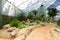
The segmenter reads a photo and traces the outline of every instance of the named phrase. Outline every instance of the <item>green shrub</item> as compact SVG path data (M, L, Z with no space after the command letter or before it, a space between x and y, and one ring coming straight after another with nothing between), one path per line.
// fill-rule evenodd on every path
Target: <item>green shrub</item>
M38 20L36 20L36 23L39 24L41 22Z
M28 24L24 24L19 21L20 20L15 19L13 20L9 23L12 27L14 26L21 29L21 28L25 28L28 27Z
M21 21L23 20L27 20L27 18L25 14L23 13L22 13L16 18Z
M33 19L33 14L29 13L27 17L29 19Z
M18 28L20 28L20 29L28 27L28 25L20 23L18 24Z
M17 27L20 22L19 20L15 19L13 20L9 23L12 27L13 26Z
M45 19L45 22L49 23L50 21L51 20Z
M60 18L59 21L57 23L58 26L60 26Z

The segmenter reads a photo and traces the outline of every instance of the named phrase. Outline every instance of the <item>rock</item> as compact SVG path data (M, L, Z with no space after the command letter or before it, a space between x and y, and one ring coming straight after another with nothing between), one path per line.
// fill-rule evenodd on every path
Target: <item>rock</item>
M60 28L56 28L53 30L60 33Z
M3 27L4 28L0 30L0 38L4 38L9 39L15 38L16 34L18 33L20 29L19 29L15 27L10 27L9 23L8 25L4 25Z
M9 34L13 37L11 38L15 38L16 34L15 30L14 32L12 32Z
M25 21L23 19L22 24L25 24Z
M15 27L10 27L10 28L6 30L9 32L11 32L17 28Z
M0 40L7 40L9 39L0 38Z
M7 32L3 30L0 30L0 38L4 38L9 39L11 38L11 35Z
M13 40L25 40L26 36L25 38L25 35L23 35L18 37L17 37Z
M45 26L44 22L43 24L42 22L41 26Z
M0 38L0 40L13 40L15 39L10 39Z
M3 29L7 29L10 28L10 24L7 24L3 26Z
M11 36L15 38L17 34L19 31L20 30L16 28L13 32L10 33Z
M17 37L22 36L20 35L25 35L28 31L29 33L29 30L23 29L21 29L16 36Z

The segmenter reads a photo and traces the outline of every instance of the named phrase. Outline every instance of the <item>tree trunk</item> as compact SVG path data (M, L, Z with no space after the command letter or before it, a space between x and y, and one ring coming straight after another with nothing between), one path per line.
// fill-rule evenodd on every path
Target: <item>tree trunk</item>
M52 22L54 22L54 15L52 18Z

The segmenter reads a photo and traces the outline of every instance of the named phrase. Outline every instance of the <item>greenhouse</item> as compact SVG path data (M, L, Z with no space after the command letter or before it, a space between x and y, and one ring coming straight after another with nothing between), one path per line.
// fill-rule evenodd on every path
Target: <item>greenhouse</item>
M0 40L60 40L60 0L0 0Z

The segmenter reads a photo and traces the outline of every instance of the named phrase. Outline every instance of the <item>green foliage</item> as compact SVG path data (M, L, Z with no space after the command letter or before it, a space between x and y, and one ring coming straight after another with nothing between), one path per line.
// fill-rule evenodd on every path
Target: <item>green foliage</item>
M40 19L43 23L45 20L45 15L44 14L40 16Z
M19 21L20 20L15 19L13 20L9 23L13 28L14 26L21 29L22 28L28 27L28 24L24 24Z
M59 21L57 23L58 26L60 26L60 18Z
M10 21L9 17L7 16L2 16L2 26L9 23Z
M9 22L10 21L5 19L1 22L4 24L8 24Z
M36 20L36 23L39 24L41 22L38 20Z
M9 23L12 27L13 26L17 27L20 22L19 20L15 19L13 20Z
M48 14L51 18L52 17L57 15L57 9L55 8L48 8Z
M37 12L38 11L34 10L32 11L35 16L37 13Z
M21 21L23 20L26 20L27 18L24 13L22 13L16 18Z
M18 24L18 28L20 28L20 29L28 27L28 24L24 24L20 23Z
M29 18L27 19L32 19L33 16L30 12L27 17Z
M55 8L49 8L48 10L48 14L50 18L51 21L54 22L54 16L58 15L57 14L57 9ZM52 19L51 20L51 18L52 18Z
M45 19L45 22L49 23L50 21L51 20Z

